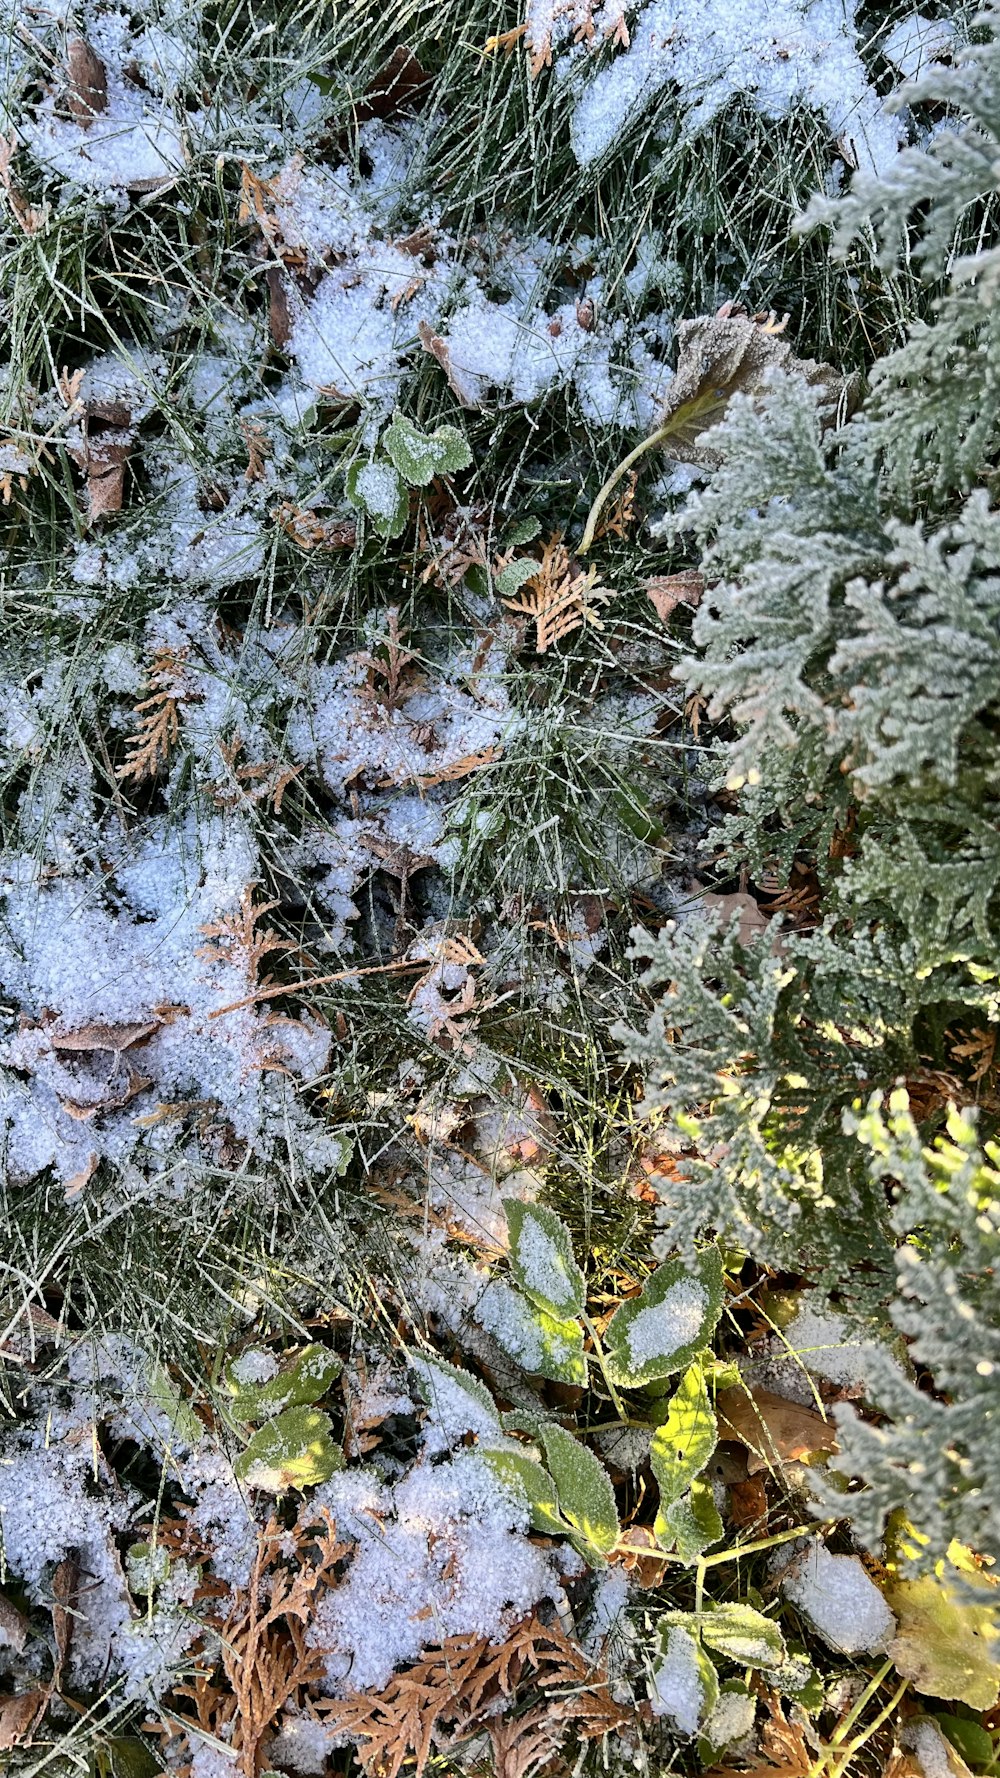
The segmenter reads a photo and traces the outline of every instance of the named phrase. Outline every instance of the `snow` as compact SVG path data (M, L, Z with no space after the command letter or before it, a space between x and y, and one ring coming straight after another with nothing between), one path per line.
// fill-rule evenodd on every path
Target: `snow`
M697 1662L697 1645L693 1636L681 1627L671 1627L667 1632L665 1649L655 1667L650 1693L650 1703L653 1715L669 1717L678 1733L693 1737L698 1731L704 1703L704 1688Z
M863 1391L868 1381L873 1361L885 1362L887 1354L884 1344L866 1337L844 1316L824 1307L815 1307L808 1296L791 1323L784 1329L783 1348L787 1356L789 1349L809 1371L841 1387Z
M396 509L399 491L399 481L394 471L388 465L373 461L363 467L357 477L357 490L369 512L379 518L391 518Z
M819 1635L837 1652L852 1654L882 1651L895 1632L895 1619L883 1597L856 1555L832 1555L817 1538L795 1557L783 1575L781 1585L785 1596L803 1612Z
M500 1486L492 1472L474 1452L458 1453L449 1462L416 1464L394 1487L384 1487L362 1471L343 1472L317 1491L317 1497L335 1513L339 1535L356 1541L345 1578L321 1600L308 1634L310 1643L324 1652L328 1682L335 1694L383 1687L396 1666L417 1657L426 1645L459 1633L501 1638L510 1624L543 1598L554 1598L562 1585L548 1556L526 1538L527 1510Z
M243 1384L265 1383L277 1376L279 1367L274 1354L264 1349L251 1347L234 1359L230 1366L230 1373L237 1382Z
M326 1763L338 1740L337 1731L312 1717L286 1712L281 1721L280 1729L268 1745L268 1758L271 1765L307 1778L322 1774L327 1770Z
M854 27L856 4L839 0L764 0L750 8L741 0L707 0L695 7L682 0L650 0L630 26L631 46L595 74L580 69L587 52L571 51L563 66L571 91L583 87L571 117L571 140L580 165L597 163L666 88L676 86L688 131L704 129L736 94L746 95L765 118L779 119L804 104L824 117L832 137L850 139L858 163L879 171L890 164L903 139L900 122L885 115L858 52Z
M956 39L955 27L950 21L943 19L931 19L919 13L913 13L897 21L881 40L880 47L884 57L907 79L913 79L923 74L930 63L950 54Z
M637 1370L653 1359L667 1357L696 1339L704 1320L708 1299L704 1286L694 1279L680 1279L666 1291L661 1302L641 1309L627 1325L627 1337L632 1365Z

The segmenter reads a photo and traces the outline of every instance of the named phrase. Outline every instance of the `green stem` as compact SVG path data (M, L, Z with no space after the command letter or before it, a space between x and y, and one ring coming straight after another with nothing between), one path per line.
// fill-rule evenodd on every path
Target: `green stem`
M707 1556L703 1559L706 1566L713 1566L780 1545L785 1542L808 1535L822 1527L824 1521L818 1521L807 1525L791 1528L768 1538L744 1544Z
M895 1708L909 1683L903 1679L890 1701L863 1733L844 1748L841 1762L837 1765L832 1764L850 1731L888 1676L895 1669L892 1660L886 1660L870 1681L843 1720L832 1734L829 1742L810 1770L808 1778L826 1778L827 1773L833 1778L843 1778L851 1759L862 1748Z
M577 553L583 555L590 549L602 511L616 485L636 461L667 438L673 427L673 421L658 429L641 442L620 462L601 488L592 505Z
M596 1357L614 1409L621 1422L628 1422L625 1408L609 1374L604 1352L600 1337L585 1309L581 1315L581 1320L592 1341Z

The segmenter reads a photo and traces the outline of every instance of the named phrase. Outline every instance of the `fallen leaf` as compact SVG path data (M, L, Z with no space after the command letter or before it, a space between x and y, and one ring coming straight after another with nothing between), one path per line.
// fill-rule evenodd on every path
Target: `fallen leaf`
M1000 1588L983 1574L965 1573L962 1585L980 1594L981 1603L962 1595L948 1580L933 1573L899 1581L886 1589L886 1601L898 1620L898 1632L886 1650L899 1672L921 1692L930 1696L961 1701L982 1712L993 1707L1000 1692Z
M45 1707L48 1697L47 1691L36 1689L11 1697L0 1697L0 1751L10 1750L27 1739Z
M86 129L97 115L106 111L108 102L106 69L102 61L87 41L80 34L72 34L67 41L67 106L74 121Z
M374 78L363 98L355 107L356 122L361 123L377 118L384 121L398 117L403 111L416 109L428 93L431 84L430 77L412 51L403 45L398 45Z
M448 341L434 331L426 320L421 320L418 325L418 334L424 350L434 357L445 372L449 386L461 405L468 410L479 411L480 405L474 383L463 383L460 374L453 368Z
M283 349L290 339L292 329L288 300L281 272L275 265L267 269L266 280L268 295L268 304L269 326L272 340L279 349Z
M735 913L739 915L738 940L744 947L768 929L769 921L762 913L754 897L743 891L724 895L705 893L700 897L701 907L719 914L722 925L727 929Z
M730 1516L734 1525L740 1528L760 1523L766 1516L768 1507L766 1491L761 1477L755 1474L747 1479L734 1482L729 1487Z
M53 1032L50 1037L51 1046L56 1050L85 1052L98 1051L122 1052L159 1030L159 1018L151 1021L116 1024L97 1022L65 1032Z
M91 1151L85 1166L66 1181L64 1187L65 1202L71 1202L80 1195L97 1170L99 1163L98 1153Z
M671 575L650 577L643 582L643 587L661 620L666 624L678 604L682 603L692 609L696 609L701 599L705 586L704 577L696 571L690 570Z
M29 1628L28 1620L4 1595L0 1593L0 1646L5 1645L19 1654L26 1645Z
M72 1635L74 1606L79 1585L80 1573L78 1563L72 1555L67 1555L55 1568L52 1578L52 1617L56 1654L52 1683L53 1690L57 1691L60 1687Z
M720 1436L736 1438L748 1448L747 1471L751 1476L782 1461L805 1461L811 1456L835 1451L837 1447L836 1428L817 1412L764 1389L754 1388L748 1391L733 1388L722 1391L717 1398Z

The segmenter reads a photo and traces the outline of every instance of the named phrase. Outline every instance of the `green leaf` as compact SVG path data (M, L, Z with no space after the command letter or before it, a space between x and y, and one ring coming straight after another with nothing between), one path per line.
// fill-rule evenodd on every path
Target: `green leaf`
M472 461L472 453L466 440L458 429L450 425L442 425L431 434L424 433L398 410L382 438L382 445L395 467L408 484L419 486L427 486L436 475L447 474L469 466Z
M690 1564L724 1535L724 1527L716 1506L711 1485L702 1478L695 1478L687 1494L658 1511L654 1525L654 1534L663 1548L675 1550L682 1561Z
M332 1424L328 1415L307 1405L287 1409L256 1432L234 1465L236 1476L251 1486L280 1494L290 1488L302 1489L324 1482L344 1466L344 1452L331 1438Z
M539 561L531 557L521 557L509 563L501 570L496 582L498 595L502 598L512 598L525 583L539 572Z
M384 459L376 458L367 462L355 461L347 470L345 481L347 498L355 508L367 514L376 532L386 540L400 535L405 528L409 510L409 500L406 486L390 463Z
M654 1476L659 1487L661 1511L678 1501L712 1456L718 1437L716 1418L708 1394L703 1366L699 1360L685 1372L672 1398L666 1420L657 1427L651 1440L650 1457Z
M417 1355L417 1363L429 1372L438 1372L446 1380L462 1389L480 1408L494 1419L499 1430L500 1424L500 1414L489 1391L480 1379L461 1367L455 1366L435 1355L421 1353ZM425 1399L431 1399L433 1388L433 1376L420 1379Z
M887 1603L897 1618L897 1634L886 1650L900 1674L926 1695L964 1702L979 1712L992 1708L1000 1690L1000 1590L984 1574L964 1573L960 1584L966 1592L977 1591L982 1602L964 1596L945 1578L933 1573L897 1582L886 1590Z
M226 1365L224 1381L231 1398L232 1413L237 1420L258 1423L271 1418L286 1408L310 1405L325 1396L342 1369L340 1359L328 1348L318 1344L309 1344L274 1376L261 1382L241 1381L237 1371L243 1361L257 1357L274 1358L263 1348L251 1348Z
M693 1737L715 1710L720 1693L718 1676L713 1663L701 1645L695 1627L696 1619L685 1614L668 1614L659 1625L659 1657L654 1661L651 1700L654 1714L670 1719L679 1733Z
M948 1739L967 1764L978 1769L990 1764L995 1757L993 1739L990 1733L978 1722L946 1713L935 1713L935 1718Z
M564 1321L582 1313L586 1299L585 1278L575 1260L571 1235L565 1224L550 1209L509 1197L503 1201L510 1239L510 1256L512 1272L522 1291L537 1306L558 1321Z
M606 1470L597 1457L569 1432L554 1424L543 1424L538 1431L556 1488L559 1509L575 1533L574 1544L593 1566L602 1565L604 1556L618 1543L620 1527L613 1487Z
M780 1665L786 1658L786 1650L781 1630L775 1622L746 1604L733 1603L716 1606L703 1613L700 1619L701 1634L705 1644L737 1665L768 1668Z
M529 515L522 519L513 521L504 531L501 542L501 547L506 550L525 545L535 539L541 533L541 522L537 516Z
M620 1305L608 1326L605 1342L615 1381L631 1388L674 1373L690 1365L702 1348L709 1343L721 1313L723 1299L722 1262L718 1249L713 1245L698 1255L693 1268L680 1259L669 1261L654 1271L639 1296Z
M481 1450L479 1455L510 1490L529 1504L532 1526L540 1532L566 1534L570 1528L559 1511L556 1487L553 1479L542 1466L531 1458L518 1452L499 1450Z
M559 1320L537 1307L524 1295L502 1281L493 1280L481 1303L489 1301L494 1311L488 1318L480 1312L479 1319L507 1353L529 1373L584 1387L589 1377L581 1326L575 1319Z
M205 1429L191 1407L182 1397L165 1368L156 1362L149 1365L147 1376L147 1386L150 1397L156 1406L168 1419L172 1433L178 1442L187 1445L196 1445L202 1437Z

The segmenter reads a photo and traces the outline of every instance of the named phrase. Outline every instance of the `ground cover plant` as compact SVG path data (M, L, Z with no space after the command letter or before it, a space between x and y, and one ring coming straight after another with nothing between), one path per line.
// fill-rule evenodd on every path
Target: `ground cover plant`
M112 1778L711 1772L793 1778L952 1778L1000 1771L998 1294L997 373L1000 12L787 0L335 5L4 2L0 416L0 1759L4 1771Z

